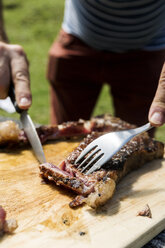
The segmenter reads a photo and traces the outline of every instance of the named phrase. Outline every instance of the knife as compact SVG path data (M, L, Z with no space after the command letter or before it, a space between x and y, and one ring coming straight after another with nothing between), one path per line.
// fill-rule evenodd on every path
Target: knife
M16 102L15 93L14 87L12 83L11 84L9 91L9 95L12 102L15 108L16 112L20 114L20 120L26 135L27 135L29 141L33 149L35 155L40 163L45 163L46 161L46 160L42 146L40 140L36 131L36 129L31 118L27 112L27 110L23 110L19 108Z

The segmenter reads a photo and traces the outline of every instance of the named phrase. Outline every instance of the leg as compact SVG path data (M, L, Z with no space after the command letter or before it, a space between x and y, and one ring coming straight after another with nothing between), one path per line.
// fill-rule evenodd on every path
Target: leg
M102 84L98 81L99 75L98 77L99 72L98 53L93 50L87 46L77 38L62 31L60 34L59 38L53 45L50 51L48 69L48 78L50 82L50 89L51 111L51 124L55 123L58 124L67 121L77 120L80 118L89 119L96 102L98 96L101 89Z
M134 52L121 55L118 65L116 62L116 67L113 71L113 77L111 87L111 91L114 99L115 115L131 123L138 125L142 125L148 121L148 112L152 101L156 91L161 70L164 62L165 56L165 49L164 51L152 52ZM151 133L152 134L154 130L152 130Z
M57 124L61 123L65 121L72 121L77 120L80 118L88 120L90 117L94 107L101 88L101 85L97 86L93 83L89 82L89 85L83 83L76 89L73 84L73 80L71 83L68 80L67 83L69 83L70 87L66 88L62 87L54 87L56 88L51 87L50 91L51 91L50 97L51 103L51 123L53 124ZM79 84L81 83L80 81Z

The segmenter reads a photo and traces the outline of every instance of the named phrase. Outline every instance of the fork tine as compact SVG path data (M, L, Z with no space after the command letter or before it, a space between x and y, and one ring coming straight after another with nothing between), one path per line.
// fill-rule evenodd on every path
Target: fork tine
M86 162L87 161L95 154L101 150L100 148L95 147L95 149L88 155L87 153L87 157L81 162L77 168L79 169L79 168L83 166Z
M104 160L101 164L100 162L103 158L102 156L89 170L84 174L88 175L101 167L104 163Z
M98 155L97 153L95 157L94 155L94 158L88 163L87 164L85 167L84 166L81 172L84 172L88 166L89 167L93 162L94 164L94 161L98 159L98 158L103 156L105 154L103 153L102 153L101 149L98 153ZM97 162L96 161L96 163L97 163Z
M79 163L87 154L88 153L92 150L96 148L98 146L96 145L94 146L93 144L89 144L81 153L78 157L75 162L75 164Z

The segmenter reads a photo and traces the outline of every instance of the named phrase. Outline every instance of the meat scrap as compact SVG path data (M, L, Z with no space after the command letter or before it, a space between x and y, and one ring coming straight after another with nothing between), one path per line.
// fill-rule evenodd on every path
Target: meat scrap
M0 207L0 238L3 234L7 233L9 234L13 233L13 232L18 226L17 221L13 219L6 220L6 212L2 207L1 205Z
M148 204L146 204L143 208L142 210L137 213L137 216L142 216L150 218L152 218L152 215L151 210Z
M93 208L96 208L104 204L107 200L111 198L115 190L117 183L127 174L131 171L136 169L140 167L149 161L155 159L162 158L164 153L164 144L153 139L149 137L147 133L144 133L134 138L129 142L116 154L100 169L94 172L87 176L83 172L82 174L78 168L77 169L78 165L74 163L81 152L88 144L101 135L107 132L118 130L131 129L133 126L117 118L107 115L104 116L99 118L91 119L91 121L88 121L88 126L92 127L91 129L91 133L87 135L79 145L68 157L57 166L53 164L47 163L41 164L40 167L41 176L44 178L55 182L56 186L57 185L63 186L73 191L77 194L76 198L70 203L70 207L76 207L85 203L86 203Z

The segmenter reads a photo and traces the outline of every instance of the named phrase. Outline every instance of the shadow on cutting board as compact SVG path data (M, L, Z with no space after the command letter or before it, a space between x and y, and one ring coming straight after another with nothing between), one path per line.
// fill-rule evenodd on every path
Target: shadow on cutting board
M159 172L159 170L163 165L164 161L165 163L165 158L162 159L158 159L151 162L147 163L140 168L136 170L131 172L126 176L117 184L115 192L112 198L103 206L97 209L98 210L88 209L89 213L95 216L101 215L102 216L109 216L114 215L118 213L120 209L121 202L126 201L130 206L130 208L132 203L133 205L137 198L141 199L140 198L144 199L144 205L148 203L146 201L145 203L145 198L147 198L152 195L156 194L158 191L161 192L165 192L165 190L164 185L159 185L159 187L154 188L154 184L159 182L159 178L161 173L163 172ZM134 187L134 186L138 181L142 181L138 183L139 187ZM145 183L146 181L146 185L151 186L149 187L145 187Z

